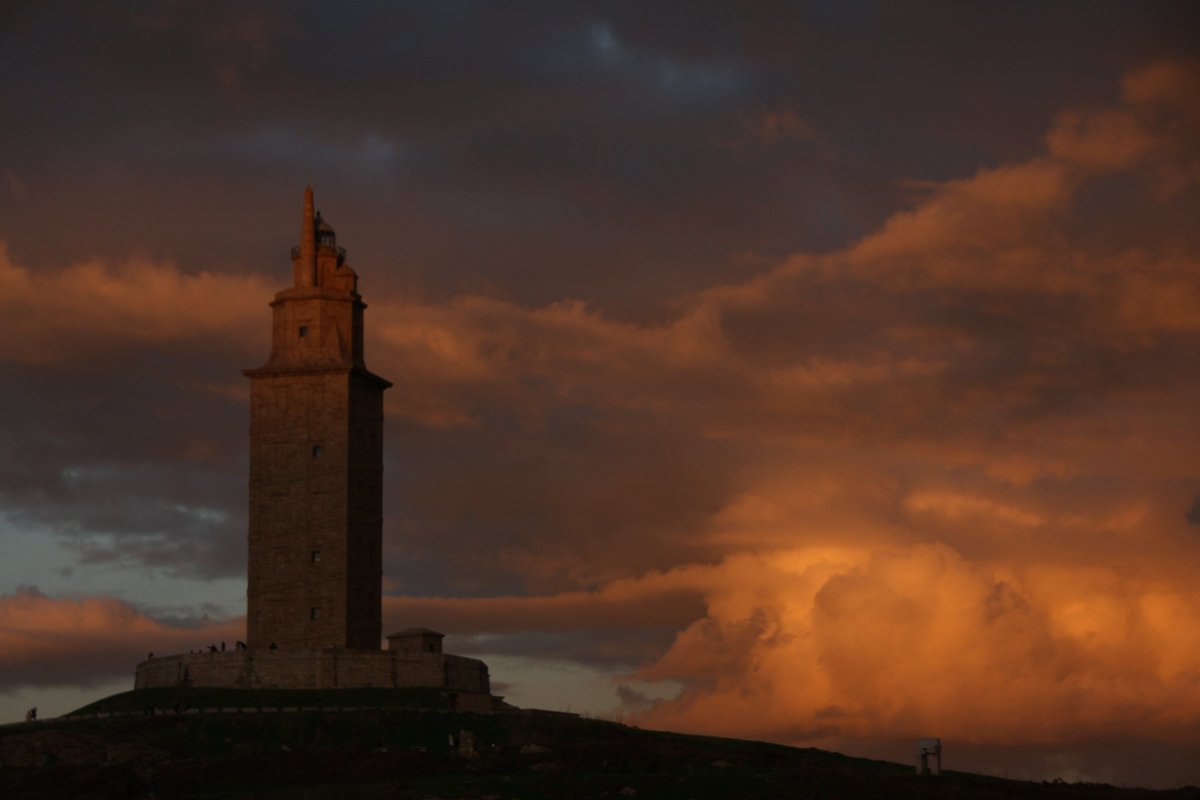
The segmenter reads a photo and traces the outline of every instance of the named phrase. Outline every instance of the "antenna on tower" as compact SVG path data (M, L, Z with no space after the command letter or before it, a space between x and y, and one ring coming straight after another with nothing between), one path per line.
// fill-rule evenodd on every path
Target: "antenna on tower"
M297 277L297 285L309 287L316 285L316 234L314 218L314 203L312 186L308 185L305 190L300 249L300 267Z

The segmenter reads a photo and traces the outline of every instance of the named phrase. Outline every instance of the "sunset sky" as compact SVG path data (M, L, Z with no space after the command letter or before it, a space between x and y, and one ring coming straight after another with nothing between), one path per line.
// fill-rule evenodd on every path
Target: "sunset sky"
M447 649L488 661L497 693L520 705L588 712L648 727L745 737L908 761L915 737L942 736L949 769L1160 786L1200 783L1200 83L1200 6L1193 2L765 3L11 2L0 13L0 722L36 704L46 717L131 686L140 659L244 637L249 368L268 357L272 293L289 285L305 184L346 248L367 305L367 366L385 378L384 632L419 624L447 632Z

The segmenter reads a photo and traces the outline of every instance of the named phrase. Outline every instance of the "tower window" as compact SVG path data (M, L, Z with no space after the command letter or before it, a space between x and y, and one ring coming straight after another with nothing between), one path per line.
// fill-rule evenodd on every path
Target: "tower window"
M318 444L312 446L312 457L316 458L321 456L323 452L322 446Z
M307 325L302 325L298 327L298 334L299 338L307 338L309 329Z
M310 620L316 620L320 618L320 607L310 607Z

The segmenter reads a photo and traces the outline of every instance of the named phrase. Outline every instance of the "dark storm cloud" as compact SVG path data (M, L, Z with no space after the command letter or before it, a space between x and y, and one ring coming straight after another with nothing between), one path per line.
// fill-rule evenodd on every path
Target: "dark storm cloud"
M0 400L0 409L23 422L7 431L0 444L0 498L7 526L53 537L82 563L115 562L137 568L156 568L168 574L209 578L244 573L245 404L204 389L205 381L230 382L227 359L237 358L237 350L224 350L214 361L189 347L147 352L117 352L63 369L62 365L7 365L8 385Z
M531 424L508 416L523 409L489 409L477 429L438 433L407 426L396 433L387 475L394 492L389 494L389 567L405 593L543 592L589 583L633 567L641 569L670 566L681 551L694 550L693 558L711 558L716 552L701 540L690 541L686 532L697 530L737 489L721 446L689 438L683 430L658 427L653 417L589 407L561 406L549 409L545 418ZM421 558L433 554L446 565L431 574Z
M669 647L677 632L673 627L656 630L619 630L608 636L597 636L594 631L568 631L475 637L456 636L452 642L454 651L485 658L490 655L498 655L542 659L575 665L582 664L605 670L631 670L652 659Z
M356 231L388 231L387 237L354 237L360 264L387 265L395 277L375 272L376 286L396 279L446 293L479 281L538 303L569 295L597 299L620 313L657 313L654 302L728 274L732 254L832 248L870 229L895 207L897 176L944 177L1011 155L1010 141L1032 142L1065 97L1107 98L1113 68L1058 70L1062 58L1138 60L1183 38L1180 8L1161 4L1136 14L1125 5L1056 8L1048 16L1032 6L989 10L764 5L735 13L720 6L460 4L367 4L333 14L322 4L223 3L95 5L18 5L0 58L12 81L3 169L14 187L1 202L14 254L64 263L94 253L171 252L189 266L260 267L276 263L290 243L293 209L277 189L313 179ZM802 117L827 148L790 140L732 153L712 141L761 115L791 114ZM1034 35L1041 43L1014 67L996 71L996 47ZM65 217L73 220L69 236L46 237ZM625 289L618 294L593 278L606 273ZM1059 44L1067 30L1077 45L1068 57ZM1005 107L1005 126L992 124L999 104Z
M391 596L384 599L384 627L399 630L420 620L441 630L454 631L454 646L466 652L518 655L617 669L632 669L649 661L669 644L681 626L704 611L699 589L684 576L656 575L641 579L610 580L598 591L569 591L532 598L523 596L463 597L439 597ZM535 576L539 565L530 565Z

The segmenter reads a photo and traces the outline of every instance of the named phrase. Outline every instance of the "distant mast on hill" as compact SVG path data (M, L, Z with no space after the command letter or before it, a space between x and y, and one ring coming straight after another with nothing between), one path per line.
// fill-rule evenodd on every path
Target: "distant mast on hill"
M332 227L314 212L312 187L305 190L300 244L292 250L294 284L274 297L272 351L266 365L243 372L251 380L247 642L250 649L268 648L318 650L328 648L378 650L381 640L383 392L393 384L366 369L363 352L363 301L357 290L357 275L347 262Z

